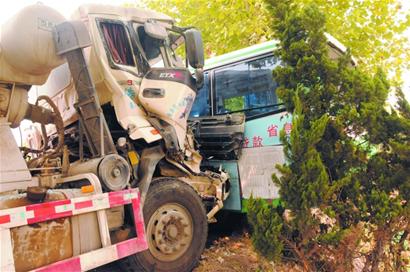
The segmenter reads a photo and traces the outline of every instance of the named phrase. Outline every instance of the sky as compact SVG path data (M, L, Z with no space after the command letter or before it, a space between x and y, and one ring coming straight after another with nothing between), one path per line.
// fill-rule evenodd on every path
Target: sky
M40 0L42 1L34 0L13 0L11 1L4 1L1 3L0 14L0 25L11 17L17 12L24 7L28 5L33 4L40 2L44 4L54 8L67 18L70 18L70 16L75 9L82 4L91 3L95 3L115 5L121 5L126 2L132 2L134 1L118 0ZM403 90L408 100L410 101L410 71L406 71L403 76L404 83ZM410 0L402 0L403 7L410 12ZM410 39L410 28L407 35Z

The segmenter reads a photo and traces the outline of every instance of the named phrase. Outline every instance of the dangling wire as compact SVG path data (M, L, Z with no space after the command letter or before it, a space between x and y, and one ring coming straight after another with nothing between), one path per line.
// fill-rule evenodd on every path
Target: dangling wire
M28 165L31 167L38 167L42 165L47 159L57 157L61 155L61 151L63 147L64 143L64 123L61 115L58 108L51 98L43 95L38 97L35 104L37 106L42 99L52 108L54 125L55 125L58 136L58 143L55 149L47 150L48 142L48 138L45 125L44 123L41 123L41 127L43 139L43 146L42 150L28 150L32 153L43 153L43 155L38 158L33 159L29 161Z

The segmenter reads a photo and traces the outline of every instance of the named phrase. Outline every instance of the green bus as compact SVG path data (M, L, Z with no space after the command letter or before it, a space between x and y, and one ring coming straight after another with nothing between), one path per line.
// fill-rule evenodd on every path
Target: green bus
M223 205L225 210L240 212L246 212L247 202L251 195L271 201L278 201L279 197L278 189L272 182L272 174L277 171L275 165L284 163L283 148L279 138L280 131L284 129L286 134L290 134L292 127L292 118L276 95L277 85L273 78L272 71L280 64L280 60L274 55L274 51L278 46L278 41L269 41L209 59L205 62L204 73L204 85L198 92L190 114L190 120L206 164L217 167L220 165L230 173L230 195ZM327 34L330 57L334 59L346 52L346 48L331 36ZM353 66L356 60L352 59Z

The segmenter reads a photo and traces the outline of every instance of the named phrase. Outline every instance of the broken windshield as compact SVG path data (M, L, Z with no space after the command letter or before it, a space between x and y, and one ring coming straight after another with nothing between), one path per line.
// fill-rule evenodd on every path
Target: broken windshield
M135 66L131 48L126 31L125 27L120 23L114 23L102 22L101 25L103 34L113 60L117 64L131 66Z
M155 68L176 67L185 67L183 62L180 57L179 58L173 49L172 50L171 43L173 35L174 34L170 33L169 37L164 40L154 38L148 35L144 30L144 26L140 24L134 23L133 26L138 38L139 45L145 58L148 62L150 66Z

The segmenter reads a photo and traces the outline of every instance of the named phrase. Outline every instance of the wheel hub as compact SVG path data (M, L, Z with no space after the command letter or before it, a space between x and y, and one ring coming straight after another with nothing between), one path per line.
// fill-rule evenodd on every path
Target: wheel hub
M147 227L147 232L149 236L149 245L151 253L158 259L162 261L173 261L180 257L188 248L192 240L193 231L192 224L192 218L188 211L181 205L174 203L170 203L162 206L153 214L149 220Z

